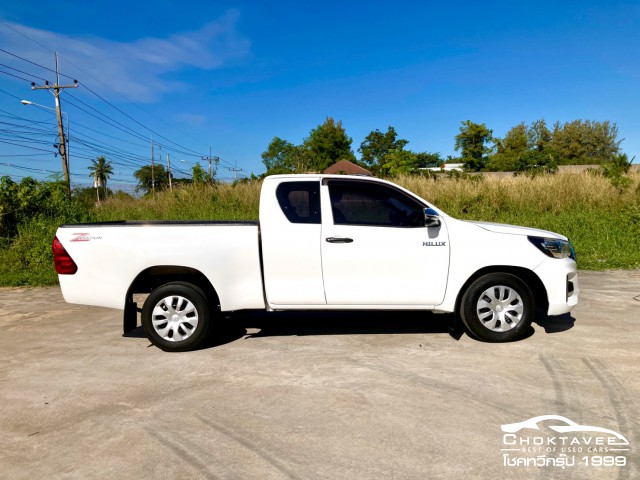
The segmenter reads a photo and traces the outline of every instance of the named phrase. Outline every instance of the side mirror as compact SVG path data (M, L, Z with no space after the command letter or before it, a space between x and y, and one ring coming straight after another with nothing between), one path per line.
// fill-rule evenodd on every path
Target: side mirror
M424 208L424 225L427 227L437 227L441 225L441 220L440 220L438 212L431 208Z

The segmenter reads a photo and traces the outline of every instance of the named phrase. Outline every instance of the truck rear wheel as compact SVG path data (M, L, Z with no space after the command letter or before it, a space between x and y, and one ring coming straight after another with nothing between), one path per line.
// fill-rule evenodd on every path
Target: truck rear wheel
M153 290L147 298L142 308L142 324L148 338L152 344L165 351L187 351L196 348L207 338L211 323L209 306L204 292L196 286L185 282L176 282L163 285Z
M481 340L491 342L503 342L512 341L522 337L531 324L535 313L535 306L532 293L528 286L517 277L506 273L491 273L476 279L463 294L460 310L461 317L467 329L472 335Z

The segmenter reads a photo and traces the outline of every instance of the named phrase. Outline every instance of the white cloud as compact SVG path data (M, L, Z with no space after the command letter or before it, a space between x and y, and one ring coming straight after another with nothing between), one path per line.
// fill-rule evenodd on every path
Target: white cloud
M198 126L203 125L207 121L207 117L205 115L199 114L180 113L174 116L177 120L190 126Z
M186 68L209 70L221 68L248 55L251 47L251 42L236 31L238 12L229 11L217 20L208 23L198 30L174 34L166 38L142 38L129 43L112 41L104 38L70 36L3 21L9 28L0 28L0 41L4 49L42 65L53 68L53 49L60 53L60 71L92 86L98 86L96 79L113 91L131 100L139 102L152 102L163 93L185 87L181 83L168 81L162 76ZM40 75L53 81L55 75L0 52L3 63Z

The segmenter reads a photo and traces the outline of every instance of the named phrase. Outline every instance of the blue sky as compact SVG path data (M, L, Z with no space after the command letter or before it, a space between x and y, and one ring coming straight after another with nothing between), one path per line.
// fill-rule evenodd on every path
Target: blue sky
M333 2L195 1L79 2L63 0L55 2L3 2L0 11L0 69L0 121L5 121L0 139L0 175L45 177L48 171L60 171L60 159L53 157L56 127L50 111L20 104L21 98L53 107L53 97L45 91L32 91L28 81L54 80L52 73L17 57L53 69L56 49L60 54L60 72L78 80L82 86L61 96L71 127L71 169L73 184L89 184L88 160L102 154L117 165L112 185L131 189L135 167L149 162L151 136L157 142L156 161L165 161L168 152L174 167L188 173L197 160L211 150L222 159L219 177L232 178L231 166L242 168L240 175L265 172L260 155L275 135L297 144L328 116L343 122L356 150L368 132L393 125L412 150L454 155L454 138L463 120L485 123L499 137L516 124L544 118L549 124L577 119L608 120L617 123L624 153L640 155L640 2L525 2Z

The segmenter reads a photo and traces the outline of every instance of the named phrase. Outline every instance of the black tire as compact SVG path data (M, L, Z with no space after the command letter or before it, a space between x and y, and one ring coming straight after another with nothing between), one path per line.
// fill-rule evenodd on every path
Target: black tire
M508 342L522 338L528 330L535 315L535 303L530 289L524 282L514 275L503 273L491 273L478 278L468 287L462 298L460 308L460 315L469 333L480 340L490 342Z
M184 282L174 282L165 284L153 290L147 298L142 309L142 324L148 338L152 344L165 351L177 352L192 350L196 348L208 337L212 322L210 310L205 293L197 286Z

